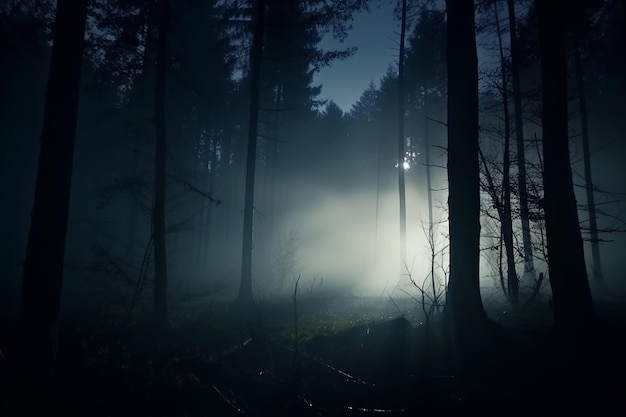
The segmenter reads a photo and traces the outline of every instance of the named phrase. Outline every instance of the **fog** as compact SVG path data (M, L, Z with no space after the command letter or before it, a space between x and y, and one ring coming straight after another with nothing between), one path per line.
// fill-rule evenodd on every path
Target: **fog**
M440 76L433 72L429 108L425 116L421 96L411 97L406 119L406 143L410 168L406 170L407 262L403 266L399 257L399 218L397 164L396 70L394 66L353 99L337 96L344 109L334 105L331 82L322 92L330 101L314 101L313 77L277 82L281 65L293 65L278 52L268 53L266 82L284 89L285 109L262 106L260 113L254 208L253 286L255 298L286 297L299 276L313 288L338 291L355 296L411 297L418 291L412 283L429 286L431 252L428 240L428 197L426 189L425 135L429 134L435 229L435 281L444 287L447 278L446 105ZM66 256L64 309L75 304L90 307L121 303L138 280L147 280L142 293L147 307L153 270L141 266L149 257L153 162L152 116L140 111L150 107L151 96L133 96L133 82L103 77L98 54L88 57L83 73ZM249 87L245 78L234 77L228 68L215 68L194 56L174 49L180 66L171 68L167 99L169 173L167 210L169 286L174 294L192 293L203 288L221 292L223 298L233 298L240 286L245 162ZM2 188L8 197L2 209L3 250L2 304L16 310L32 204L50 44L44 42L38 50L24 39L23 49L6 49L12 64L3 68L3 96L9 98L3 108ZM610 291L596 294L605 297L623 293L623 255L626 245L623 228L626 175L624 168L623 79L618 62L611 61L609 44L598 58L586 57L591 69L588 106L594 181L603 214L600 218L602 265ZM488 82L498 61L484 58L494 36L479 36L481 63L481 147L494 162L502 159L501 111L495 104L500 97ZM498 226L488 214L494 208L490 196L483 190L481 285L484 294L500 294L496 237ZM582 229L588 224L576 100L571 99L571 157ZM216 72L212 85L225 93L208 98L192 89L206 86L180 84L179 77L186 65ZM530 97L524 127L529 139L541 134L538 97ZM547 273L542 247L542 221L533 221L533 242L537 247L536 271ZM530 91L537 85L537 63L530 55L523 74L524 87ZM526 140L529 163L541 165L536 141ZM310 95L299 110L291 107L302 96ZM331 34L324 37L325 48L334 47ZM418 29L408 37L419 47ZM513 232L519 241L520 228L516 217ZM358 43L358 31L348 40ZM84 291L100 299L95 304ZM549 299L549 285L542 288ZM264 85L263 95L272 89ZM521 274L521 260L515 260Z
M253 264L254 296L264 300L288 298L299 275L309 291L338 293L352 296L408 298L419 294L409 278L430 288L430 248L427 238L428 211L422 139L418 137L416 159L406 171L407 215L407 265L401 265L399 254L399 211L394 129L392 125L375 135L344 136L334 145L346 150L331 155L321 151L328 138L294 130L289 133L291 143L282 146L274 174L262 163L257 167ZM128 280L135 281L150 231L150 213L139 206L150 202L150 185L131 198L125 190L113 190L102 205L102 191L135 171L147 176L150 153L146 147L138 156L121 142L111 149L110 137L120 136L97 111L98 94L92 98L87 94L82 102L84 119L79 128L66 260L68 266L64 284L64 308L99 309L126 302L128 288L120 292L116 287L121 281L114 271L101 265L107 256L113 256L121 267L128 268ZM215 290L221 299L235 298L239 284L243 203L243 172L241 167L217 182L212 196L221 200L221 205L208 204L200 197L171 180L170 221L172 225L187 219L187 223L168 235L170 286L173 297ZM4 167L6 190L14 189L11 204L4 207L4 229L10 238L2 253L6 269L2 292L5 308L16 310L33 191L36 157L37 118L12 118L8 113L6 125L13 131L32 137L13 151ZM593 120L604 138L594 156L594 173L599 189L610 190L617 199L625 193L626 178L621 159L626 150L617 127L612 129L606 113L594 113ZM448 272L445 150L435 148L432 158L432 180L436 246L436 284L444 286ZM596 293L600 298L619 299L624 292L622 257L626 243L622 233L609 233L601 247L606 284L613 291ZM491 219L484 218L481 263L481 285L485 303L504 300L497 274L497 253L486 249L493 244ZM622 201L610 203L602 225L618 228L625 211ZM16 110L29 108L34 98L42 97L43 83L39 83L36 92L16 100ZM582 168L579 147L574 141L572 155L575 182L580 184ZM432 123L433 143L445 145L445 127ZM210 209L209 225L198 224L202 209ZM537 271L547 273L547 266L537 258ZM142 295L149 306L150 280ZM549 299L549 285L543 283L544 303ZM129 168L126 161L139 161L140 168ZM577 188L579 201L584 201L584 189ZM487 208L493 203L483 194L483 203ZM529 293L533 282L522 282ZM313 152L307 142L317 143ZM270 142L260 141L259 150ZM587 211L580 211L582 224Z
M295 234L296 263L293 274L324 278L325 285L349 288L354 295L381 295L393 289L407 272L400 264L398 235L399 231L397 194L392 191L381 190L378 199L375 192L357 191L339 194L330 193L323 188L313 189L303 185L298 193L292 194L304 207L287 215L284 222L276 227L280 240L266 243L275 248L288 244L291 236ZM409 259L409 269L414 276L426 276L426 237L416 214L408 223L409 229L407 236ZM259 276L270 276L276 273L274 264L281 260L269 257L265 260L267 264L263 270L263 259L259 259ZM412 213L418 213L419 204L411 204L406 208ZM407 194L409 198L417 197L418 191L409 187ZM260 247L265 242L256 242ZM279 259L280 250L276 254Z
M624 1L493 1L163 0L8 0L0 3L0 389L0 415L39 415L43 404L51 415L78 416L274 416L435 415L439 416L622 415L626 348L626 124L626 73ZM469 223L456 225L450 247L448 210ZM456 197L448 202L448 173Z

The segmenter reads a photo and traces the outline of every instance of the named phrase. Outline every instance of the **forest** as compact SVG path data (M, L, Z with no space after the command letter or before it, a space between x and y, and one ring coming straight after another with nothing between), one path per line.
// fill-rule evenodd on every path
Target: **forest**
M129 416L460 416L625 415L626 363L626 167L626 0L3 0L0 6L0 186L5 195L0 214L0 415ZM359 93L353 97L319 80L339 80L339 66L348 72L339 82ZM358 82L391 55L392 62L366 85ZM388 50L368 48L379 32Z

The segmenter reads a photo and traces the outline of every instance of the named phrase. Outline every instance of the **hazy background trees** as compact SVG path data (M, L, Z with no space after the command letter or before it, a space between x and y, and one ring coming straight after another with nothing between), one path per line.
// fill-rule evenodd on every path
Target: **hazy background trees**
M370 3L361 1L335 3L267 1L263 56L260 64L256 157L255 197L249 208L254 218L250 286L253 297L265 298L281 279L275 262L281 241L294 227L301 231L299 274L324 277L325 286L349 284L351 292L367 285L369 294L383 295L408 282L398 263L399 68L395 63L366 89L349 110L319 99L320 87L312 82L315 71L351 54L350 48L327 51L319 49L320 40L327 33L345 34L351 18ZM71 201L64 290L67 306L105 305L109 314L136 321L152 313L155 263L151 221L154 212L156 63L159 24L156 1L95 1L89 4L81 106L77 134L75 169ZM253 88L250 54L253 36L255 2L197 1L171 2L163 95L167 150L159 160L166 163L164 210L169 299L175 321L177 300L212 289L232 299L240 280L250 99ZM493 189L480 191L480 276L472 285L491 301L503 299L497 267L512 258L505 280L519 284L521 304L532 294L540 271L547 275L543 175L550 168L542 147L538 16L533 2L495 1L477 9L478 49L479 138L493 182ZM446 286L448 275L448 229L446 161L450 149L446 138L449 113L447 107L446 14L437 2L408 2L404 79L404 131L407 216L407 265L414 277L437 278L428 283L431 292ZM579 112L576 101L569 101L569 137L574 183L583 235L598 244L605 280L611 283L618 248L602 241L623 238L606 232L621 228L619 199L619 183L609 166L617 166L621 147L620 104L624 93L623 58L614 52L623 38L623 16L615 0L589 11L593 18L578 23L578 48L568 36L569 73L575 75L577 50L585 84L586 112ZM2 293L14 307L28 227L37 151L35 126L40 124L42 101L50 46L52 2L20 8L10 1L2 10L2 87L12 105L3 105L2 183L16 204L2 206L2 226L8 237L1 252L7 267ZM502 221L493 204L493 195L509 205L511 222L507 256L500 261ZM586 113L590 153L585 158L577 131L581 114ZM587 217L586 191L595 190L596 226ZM595 186L584 181L584 159L588 159ZM545 308L551 295L546 285L538 300ZM570 97L578 97L579 85L569 82ZM468 185L469 171L463 167L460 184ZM509 133L503 136L505 111L509 120ZM18 37L5 34L33 27ZM479 179L487 186L485 169ZM500 18L498 31L494 9Z

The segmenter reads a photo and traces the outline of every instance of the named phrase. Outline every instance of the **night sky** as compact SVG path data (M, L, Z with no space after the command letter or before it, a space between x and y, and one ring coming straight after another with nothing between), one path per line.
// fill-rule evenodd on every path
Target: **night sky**
M397 67L399 22L393 15L394 6L389 2L381 2L382 4L373 6L369 12L361 12L355 16L352 29L343 43L339 43L329 35L322 40L321 46L326 49L357 46L358 50L353 56L342 61L335 62L329 67L322 69L315 77L315 83L322 83L321 99L331 99L345 111L349 111L353 105L372 81L376 85L386 72L389 65Z

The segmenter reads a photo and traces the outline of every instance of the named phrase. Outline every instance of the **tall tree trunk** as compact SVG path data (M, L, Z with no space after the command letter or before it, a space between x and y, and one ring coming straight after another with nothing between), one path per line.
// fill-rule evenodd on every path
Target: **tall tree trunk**
M246 166L244 209L241 279L238 296L238 303L243 308L248 308L253 304L252 283L253 218L254 204L254 194L258 121L261 72L261 62L263 46L265 19L265 0L257 0L253 43L250 57L251 97L250 95L249 123Z
M510 178L510 120L508 90L506 72L506 66L502 41L498 12L496 3L494 3L494 10L499 48L500 62L502 85L502 91L504 130L503 171L503 185L502 208L501 226L507 259L507 284L508 298L514 311L519 308L519 286L515 266L512 225L511 205Z
M133 249L137 242L138 222L138 211L139 211L137 203L132 197L128 201L128 218L126 236L126 248L125 252L128 260L133 259ZM132 179L138 178L139 174L138 164L139 165L138 149L131 149L132 155L130 162L132 165L130 174Z
M197 236L196 253L195 252L196 262L196 266L202 271L206 266L206 251L208 234L206 232L207 217L210 209L210 203L202 196L198 195L197 198L200 210L198 221L198 228L199 232ZM211 160L211 155L212 131L209 129L201 139L197 140L196 147L201 147L202 151L202 156L200 159L199 166L196 171L196 175L200 175L200 183L205 190L211 189L207 185L209 181L209 177L212 173L208 166L212 167ZM191 130L201 136L203 135L199 128Z
M430 139L428 121L428 106L427 87L425 87L424 104L424 119L423 123L424 135L424 150L425 154L426 176L427 195L428 213L428 237L432 242L434 239L434 224L433 213L432 190L431 171L430 148Z
M583 243L580 230L569 157L565 38L564 14L565 2L550 0L536 0L539 26L542 85L543 152L544 158L544 203L549 270L556 327L568 331L581 326L590 321L594 314L584 258Z
M402 273L407 267L406 230L406 207L405 184L405 170L404 163L406 155L405 150L405 95L404 78L405 44L406 21L407 7L406 0L402 0L402 6L400 40L399 54L398 75L398 175L399 195L400 245L400 260Z
M133 109L130 116L136 124L136 133L129 138L130 151L132 155L130 176L135 181L139 180L143 166L142 149L145 143L150 142L154 134L151 123L154 118L154 110L152 106L154 98L150 94L154 89L155 65L155 45L157 40L155 30L158 24L158 9L153 2L144 2L140 12L144 19L143 41L142 45L143 49L140 72L134 80L129 99ZM142 220L139 205L135 198L129 198L127 229L127 256L130 261L133 255L133 248L137 243L139 236L140 224ZM151 230L149 240L153 238Z
M504 238L505 230L503 218L505 219L503 199L498 195L493 178L490 171L488 164L482 150L479 149L479 156L484 168L489 192L493 200L493 204L497 210L498 218L501 222L500 233L498 243L498 275L500 279L502 289L508 300L511 292L508 283L508 275L506 281L504 276L502 264L503 256L503 245L508 253L508 248Z
M168 41L169 33L169 13L170 5L169 0L161 0L160 20L156 59L155 98L155 182L153 216L154 253L155 270L154 285L154 318L156 327L159 332L163 331L167 326L168 320L167 289L166 227L165 222L166 186L167 169L166 164L167 147L166 134L165 105L165 86L167 67Z
M453 333L462 351L473 342L487 320L483 307L479 287L479 265L480 213L478 147L478 76L474 18L474 2L470 0L447 0L447 44L448 90L448 165L449 199L450 271L447 300L445 311Z
M204 223L202 231L204 238L201 258L202 256L202 272L206 274L209 269L211 257L213 252L211 242L212 244L213 218L213 203L205 198L205 211L203 223ZM212 142L213 146L212 149L210 163L210 169L207 173L208 179L208 184L205 190L213 195L215 191L216 180L218 175L218 144L221 140L218 134L214 132Z
M523 278L530 278L531 281L535 282L535 274L532 242L530 231L526 165L523 122L522 111L522 97L520 77L519 58L519 48L517 36L514 0L507 0L509 23L510 44L511 52L511 65L515 119L515 129L517 149L518 169L518 191L520 202L520 215L522 227L522 238L524 258L524 271Z
M374 253L374 267L377 275L379 270L379 262L380 258L379 253L379 220L380 204L381 176L381 156L380 158L382 143L381 137L376 135L376 196L374 220L374 243L373 247ZM368 124L372 123L368 119Z
M424 85L424 102L423 106L424 112L424 119L423 123L424 135L424 142L426 173L427 202L428 208L428 239L430 250L430 268L431 284L433 293L434 306L439 313L440 302L438 295L435 274L436 243L434 233L433 203L432 198L431 164L430 155L430 140L428 120L428 85Z
M589 141L589 134L587 112L587 103L584 84L584 75L580 51L580 47L577 33L574 37L575 68L578 91L578 95L580 110L581 127L582 139L586 194L589 213L589 223L592 254L592 273L594 278L600 282L603 278L600 255L596 212L591 165L591 161Z
M58 324L71 185L75 136L79 99L86 11L86 2L70 0L58 0L57 4L52 51L45 101L44 119L40 141L40 148L36 186L31 218L29 237L24 265L16 356L18 372L33 384L44 383L50 375L58 347Z
M274 228L276 221L275 211L277 206L276 202L277 198L277 188L281 189L277 186L279 166L279 157L280 153L279 146L277 141L271 141L269 144L269 153L268 157L269 161L270 177L269 190L268 194L269 200L269 206L267 215L270 222L270 227ZM274 105L274 125L273 134L276 140L281 140L285 138L281 137L284 135L284 129L281 124L281 110L280 112L284 86L280 84L276 86L276 90L273 101Z

